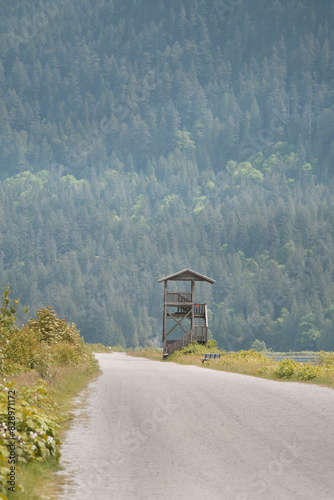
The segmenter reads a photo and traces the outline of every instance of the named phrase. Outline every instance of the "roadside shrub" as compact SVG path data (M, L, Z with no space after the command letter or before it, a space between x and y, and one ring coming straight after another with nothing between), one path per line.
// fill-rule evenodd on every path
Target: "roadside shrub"
M319 364L327 368L333 368L334 370L334 352L330 352L320 351L319 355L320 359Z
M54 362L61 365L76 364L82 360L84 353L75 349L72 345L65 342L60 342L55 345L50 346L50 355Z
M274 371L274 373L277 377L282 378L290 378L294 375L295 375L298 370L299 366L296 362L291 359L285 359L281 361L280 360L278 368Z
M58 317L53 308L47 307L38 311L35 319L30 319L27 326L37 334L38 340L49 344L53 344L59 342L66 342L81 347L83 344L83 340L80 335L74 324L70 324L65 320Z
M5 360L4 349L0 347L0 375L3 375L5 372Z
M125 350L123 346L122 345L118 345L116 346L112 346L112 351L115 352L125 352Z
M104 345L100 343L85 343L85 345L87 349L89 352L102 353L109 352L109 347ZM113 348L112 349L113 351Z
M8 460L8 449L4 440L0 435L0 499L7 499L7 478L8 480L7 474L9 473ZM3 435L4 425L2 421L0 429L1 435Z
M15 327L16 318L15 313L16 315L16 307L19 303L18 299L14 300L11 305L10 298L10 288L8 283L4 288L3 295L3 304L0 310L0 327L1 333L7 332L11 330L11 329Z
M33 369L35 364L35 357L40 348L37 336L33 331L26 327L22 327L21 329L15 328L11 329L10 334L6 339L6 348L5 346L6 358L13 363L17 363L28 368Z
M218 351L219 353L219 349L217 347L217 341L213 339L209 339L204 345L206 349L210 351L213 350L213 352Z
M39 350L35 353L34 360L33 368L37 371L42 378L48 378L51 374L51 367L55 364L55 360L52 357L50 350L47 346L40 346Z
M3 291L3 305L0 309L0 374L14 373L26 369L35 369L44 378L49 376L53 365L57 364L61 365L86 361L93 357L85 346L84 341L75 325L69 323L65 320L59 318L51 306L38 311L35 318L29 320L28 324L19 329L15 323L15 316L17 300L11 305L9 297L10 292L8 284Z
M52 400L47 391L47 384L43 381L39 381L32 387L25 387L17 390L13 382L9 382L0 384L0 491L4 499L7 491L6 485L8 470L8 453L6 444L9 439L15 439L15 444L16 466L35 460L41 461L49 457L54 457L57 461L60 455L59 450L60 441L57 437L58 426L57 419L57 406ZM15 431L10 430L8 422L8 390L15 391L16 396L14 408L15 410Z
M51 378L56 374L58 366L63 365L83 363L88 373L93 373L97 371L98 362L86 346L75 325L58 318L52 307L44 308L37 312L35 319L31 319L25 327L17 328L15 315L17 300L11 304L9 296L9 285L4 289L3 298L3 305L0 309L0 375L12 375L21 371L35 370L44 378ZM58 422L61 417L57 406L47 392L48 387L45 381L41 380L31 387L20 387L18 390L13 382L4 381L0 386L0 498L7 499L8 450L6 440L15 438L16 448L17 471L20 465L34 460L41 461L53 456L57 461L59 455ZM8 390L15 391L15 413L15 432L13 437L8 421ZM16 488L21 488L18 482Z
M208 352L217 353L221 352L217 347L217 343L215 339L210 339L207 343L203 344L193 341L183 348L179 350L173 352L169 357L169 359L174 359L172 358L184 355L203 355Z
M183 348L177 351L173 351L176 353L177 352L181 355L195 354L202 355L200 354L204 353L205 347L197 342L195 341L193 341Z
M312 365L310 362L306 364L301 364L301 365L297 373L297 376L299 380L311 380L317 377L321 374L321 367L317 365Z

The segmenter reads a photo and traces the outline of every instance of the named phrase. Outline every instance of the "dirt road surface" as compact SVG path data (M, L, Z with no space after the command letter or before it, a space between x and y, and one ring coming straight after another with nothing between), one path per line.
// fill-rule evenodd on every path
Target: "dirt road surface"
M334 389L297 383L278 382L191 366L184 366L129 357L122 353L97 355L103 373L90 386L83 409L78 412L62 446L62 462L65 467L63 474L65 483L61 500L160 500L195 500L199 499L222 500L332 500L334 496Z

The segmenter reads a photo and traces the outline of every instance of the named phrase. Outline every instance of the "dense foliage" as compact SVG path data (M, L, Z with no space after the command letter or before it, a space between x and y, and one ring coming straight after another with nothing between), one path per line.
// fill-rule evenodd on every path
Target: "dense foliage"
M9 450L7 444L15 439L15 455L17 472L23 464L36 460L40 462L51 456L58 460L60 440L57 436L58 426L58 419L56 415L59 410L48 393L47 384L42 380L30 387L21 388L19 392L13 382L5 382L0 385L0 418L1 422L0 429L0 498L6 500L9 489L8 484L10 470L9 465ZM15 404L12 408L15 412L15 431L10 430L12 422L8 422L8 393L15 393ZM22 490L22 486L18 480L15 487L12 491Z
M217 347L217 342L212 339L205 343L206 344L201 344L195 341L193 341L183 348L178 350L175 350L172 354L168 356L168 361L173 361L180 358L185 355L190 355L203 356L207 353L219 353L219 349ZM225 351L222 352L225 354Z
M334 117L333 112L334 4L329 0L276 0L265 3L259 0L231 2L195 0L172 1L84 0L45 2L2 2L0 21L0 163L2 179L0 187L0 283L9 281L22 302L35 311L52 303L57 313L75 322L87 341L127 346L150 344L161 333L162 291L155 280L187 266L216 279L216 285L201 286L199 296L209 304L211 332L222 349L249 348L256 339L275 349L334 349L333 218Z
M50 307L38 311L35 319L31 319L26 326L18 328L16 324L16 311L18 300L11 302L9 286L6 286L3 295L3 304L0 310L0 454L0 498L7 499L9 464L13 464L10 457L8 443L15 443L15 463L18 469L22 464L36 460L42 461L49 457L58 458L60 441L58 437L59 423L62 417L45 380L41 380L29 387L18 386L13 380L5 380L8 377L13 379L13 375L33 370L49 381L55 376L59 367L71 364L86 363L88 371L96 370L96 360L86 348L74 324L70 324L59 318ZM17 488L22 487L18 481Z
M161 328L162 290L155 280L171 272L189 266L218 280L215 285L203 285L198 291L198 296L209 304L211 332L223 348L234 349L251 346L255 339L263 340L267 346L282 351L290 349L333 349L334 294L332 237L334 233L332 214L334 196L329 188L315 183L310 176L284 184L284 173L277 168L260 184L245 176L197 174L187 178L190 182L181 182L182 172L176 169L172 181L159 182L155 177L132 173L122 174L112 169L89 181L52 173L22 174L1 184L1 198L7 214L0 222L3 239L3 250L0 270L2 279L10 282L14 290L20 290L21 300L37 310L52 302L57 311L77 324L86 340L113 345L133 346L144 345L155 337Z
M228 160L244 160L261 150L272 150L273 143L281 141L293 146L304 162L308 159L317 173L333 172L334 144L333 89L332 85L334 5L331 0L291 0L222 2L218 0L147 0L60 0L48 2L18 0L14 2L2 2L0 22L0 94L1 170L9 175L25 170L38 170L63 163L67 172L84 177L89 169L105 170L112 157L122 160L126 168L163 174L164 165L156 165L161 155L166 158L177 149L190 156L201 171L212 167L216 172L224 168Z
M52 370L55 366L81 362L85 361L94 363L92 356L86 348L83 340L74 324L70 325L66 320L59 319L57 315L52 308L48 307L38 311L35 318L28 321L27 325L20 328L16 326L16 309L19 301L15 300L11 305L9 285L4 288L3 299L3 305L0 311L0 351L1 355L0 376L31 369L36 370L43 378L52 374Z

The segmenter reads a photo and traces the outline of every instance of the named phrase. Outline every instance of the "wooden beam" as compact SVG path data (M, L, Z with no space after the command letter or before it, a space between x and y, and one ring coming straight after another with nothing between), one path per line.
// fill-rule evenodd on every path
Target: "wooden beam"
M168 311L167 312L167 316L171 317L175 322L177 324L167 333L166 337L171 333L172 333L177 326L180 326L185 333L189 333L188 332L181 324L181 322L189 316L191 312L191 309L190 311L178 321L176 319L173 314Z
M167 307L166 303L167 293L167 281L165 281L164 284L164 304L163 323L163 353L165 353L166 349L166 340L167 336L166 332L167 324Z
M193 280L191 282L191 286L192 302L194 305L195 299L195 281ZM194 327L194 313L195 309L193 305L192 309L191 322L191 331Z

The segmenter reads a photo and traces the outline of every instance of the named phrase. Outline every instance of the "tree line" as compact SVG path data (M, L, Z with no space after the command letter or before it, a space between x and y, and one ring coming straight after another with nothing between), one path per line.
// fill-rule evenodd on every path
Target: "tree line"
M0 121L1 170L3 178L26 170L37 171L62 164L68 173L85 178L90 169L104 170L111 156L116 156L128 170L149 172L150 164L180 148L191 156L201 171L211 168L220 172L229 160L244 161L261 152L273 152L273 145L280 141L292 146L305 163L310 163L315 173L323 179L332 174L334 154L333 134L334 130L332 76L334 47L333 24L334 7L331 1L299 0L276 0L265 5L260 1L242 1L224 10L222 2L198 0L164 1L77 0L73 2L61 0L40 12L40 2L19 0L14 4L6 2L2 7L0 38Z
M2 283L9 282L22 303L35 311L52 303L59 315L74 321L87 341L126 346L159 343L162 323L162 292L156 280L188 266L217 280L214 286L200 286L198 299L208 303L211 332L221 346L230 349L250 347L257 338L276 350L333 348L333 276L334 255L333 251L332 186L316 184L313 176L304 172L298 179L286 178L284 168L277 166L271 171L255 169L250 162L233 165L232 173L217 175L214 171L199 173L192 161L180 153L169 157L170 174L160 181L153 172L150 176L110 169L89 179L77 179L60 171L32 173L26 172L1 182L1 230L0 278ZM253 169L262 174L263 180L251 174Z
M217 280L213 287L200 287L201 300L208 302L212 335L227 349L249 348L256 339L275 349L333 349L333 199L334 131L333 102L334 6L330 0L275 0L266 4L259 0L224 3L218 1L190 0L177 1L61 0L51 3L17 1L0 6L0 280L4 287L8 281L17 297L33 311L52 304L58 314L76 323L87 341L132 346L159 343L162 318L162 293L155 280L188 266Z

